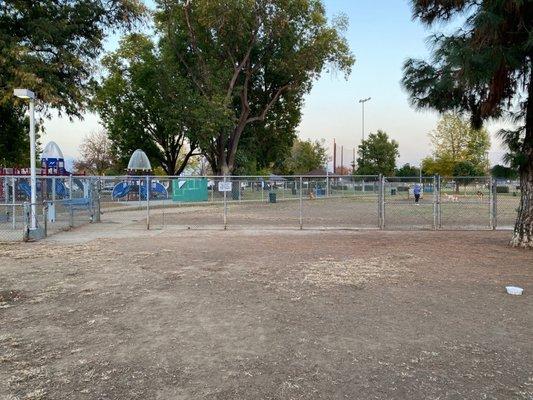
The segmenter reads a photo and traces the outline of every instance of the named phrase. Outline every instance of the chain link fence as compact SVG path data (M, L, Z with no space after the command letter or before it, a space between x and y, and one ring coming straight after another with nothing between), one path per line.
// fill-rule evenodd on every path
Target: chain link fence
M30 185L28 176L0 176L0 241L15 241L27 237L30 216L27 209L34 209L39 228L43 228L48 235L93 222L103 222L133 229L237 229L388 229L395 230L446 229L457 230L480 229L512 229L520 200L519 185L515 182L498 182L489 177L415 177L407 178L374 176L270 176L219 177L199 176L180 177L136 176L88 177L71 176L61 177L38 177L36 207L29 206Z
M30 204L31 185L29 176L17 175L15 176L0 176L0 241L14 241L31 239L30 230L42 232L38 235L48 235L67 230L92 222L96 219L96 207L98 203L98 178L91 177L61 176L38 176L36 184L36 203ZM35 230L32 224L35 219Z

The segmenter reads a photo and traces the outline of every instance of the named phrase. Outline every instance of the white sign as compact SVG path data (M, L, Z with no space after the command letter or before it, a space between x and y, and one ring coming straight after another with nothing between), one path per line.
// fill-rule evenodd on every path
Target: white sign
M218 183L218 191L221 192L231 192L232 190L232 182L230 181L224 182L222 181Z

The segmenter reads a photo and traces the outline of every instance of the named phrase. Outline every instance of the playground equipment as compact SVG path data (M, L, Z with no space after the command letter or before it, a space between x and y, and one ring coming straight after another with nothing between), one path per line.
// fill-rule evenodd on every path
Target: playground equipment
M37 169L37 177L36 194L38 203L46 202L48 211L47 218L49 222L54 222L56 218L56 205L62 206L71 213L76 209L90 210L92 206L92 186L88 179L84 179L80 176L75 176L66 169L64 156L60 148L55 142L51 141L45 146L41 156L40 168ZM21 206L21 202L31 200L31 189L29 180L30 168L0 168L0 178L4 176L0 189L0 197L5 205L10 204L14 222L15 206Z
M146 179L138 178L133 178L121 182L114 186L112 193L112 199L121 199L133 195L137 195L142 200L146 200L147 196L147 184ZM157 199L161 198L165 199L169 196L166 187L159 182L151 181L149 190L150 194L150 199Z
M151 199L168 198L167 188L162 184L154 180L150 179L150 185L148 188L148 179L141 177L151 175L152 169L151 164L145 152L140 149L136 149L130 158L127 169L128 175L131 177L115 185L112 191L112 199L124 199L131 200L133 199L146 200L148 196Z

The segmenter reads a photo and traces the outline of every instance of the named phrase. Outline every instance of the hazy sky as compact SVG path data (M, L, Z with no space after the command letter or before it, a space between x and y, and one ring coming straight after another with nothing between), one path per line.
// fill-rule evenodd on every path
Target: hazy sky
M339 145L345 147L344 163L349 166L352 156L352 149L360 143L362 130L360 98L372 97L365 107L365 134L382 129L399 142L400 156L398 164L409 163L419 165L421 158L428 155L431 151L427 134L435 127L438 117L437 113L416 111L409 105L407 96L400 86L403 62L409 57L426 57L428 53L426 39L430 32L418 22L412 21L409 0L325 0L328 15L332 17L341 12L349 17L350 25L347 36L351 48L357 60L350 78L346 81L342 75L324 74L307 97L299 132L302 138L325 139L331 149L334 137ZM84 136L99 128L97 115L87 115L84 120L71 122L67 119L55 118L45 123L47 133L43 141L55 140L60 146L66 157L77 157L79 144ZM493 163L499 162L504 151L494 137L490 158ZM107 45L108 50L116 49L117 37L111 37ZM493 135L497 129L497 123L487 126Z

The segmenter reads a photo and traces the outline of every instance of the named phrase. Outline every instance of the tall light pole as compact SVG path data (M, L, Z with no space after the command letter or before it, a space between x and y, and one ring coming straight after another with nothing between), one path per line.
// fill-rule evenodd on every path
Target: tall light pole
M371 100L371 97L367 97L369 98L361 99L360 98L359 102L362 106L362 140L361 144L363 144L365 139L365 103ZM362 160L364 163L364 150L361 155Z
M35 93L27 89L15 89L13 94L17 97L23 99L29 99L30 129L30 167L31 171L30 174L31 200L30 208L31 212L30 221L30 229L33 230L37 229L36 210L36 160L35 137Z
M360 98L359 102L362 106L362 140L364 143L365 137L365 103L371 100L371 97L367 97L369 98L361 99Z

